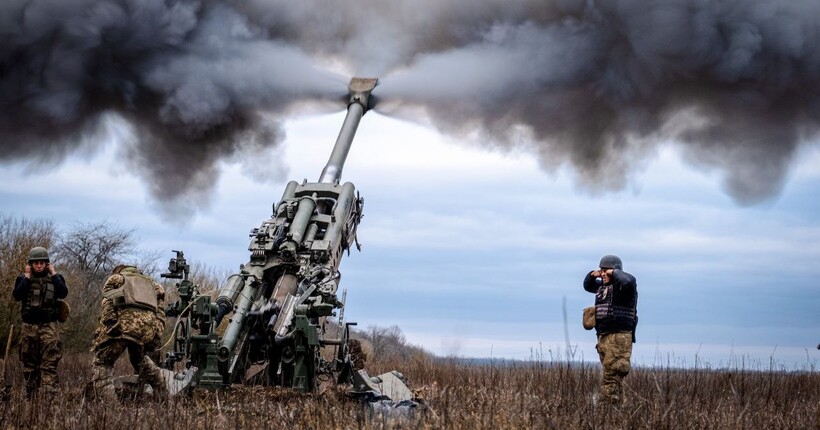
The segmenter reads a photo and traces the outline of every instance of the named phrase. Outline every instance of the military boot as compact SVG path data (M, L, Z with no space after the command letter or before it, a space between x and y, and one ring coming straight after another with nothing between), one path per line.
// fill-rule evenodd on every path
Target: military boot
M162 370L147 356L144 356L140 367L139 378L141 382L150 385L153 391L155 399L163 402L169 400L169 395L168 386L166 381L162 374Z
M93 386L95 400L107 403L113 403L117 401L116 391L113 382L113 367L101 366L94 366L92 370Z
M26 398L30 399L37 393L40 383L40 379L39 372L35 371L24 371L23 375L25 383L25 390Z

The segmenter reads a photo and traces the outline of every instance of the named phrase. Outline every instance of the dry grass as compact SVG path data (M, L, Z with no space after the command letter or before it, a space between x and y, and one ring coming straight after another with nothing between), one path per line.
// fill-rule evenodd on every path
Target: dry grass
M270 387L245 387L219 392L204 392L166 404L145 401L103 406L83 399L83 389L90 376L90 355L73 353L66 356L61 364L62 392L51 403L39 398L27 402L22 394L18 364L12 359L10 369L15 385L10 400L1 406L0 428L283 428L306 429L409 428L513 429L528 428L738 428L820 429L820 373L814 371L793 373L743 370L715 370L635 369L626 382L627 403L619 410L596 406L592 399L597 390L599 370L592 366L569 366L560 362L522 363L497 363L479 366L464 364L456 360L434 359L419 356L407 362L369 362L368 367L372 374L392 369L402 370L433 411L407 418L387 418L373 414L365 407L332 390L310 396ZM120 360L116 373L128 373L128 364Z

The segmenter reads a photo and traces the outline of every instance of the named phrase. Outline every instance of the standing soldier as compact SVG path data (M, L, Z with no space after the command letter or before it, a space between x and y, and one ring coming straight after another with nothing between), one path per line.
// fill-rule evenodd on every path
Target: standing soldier
M597 349L602 366L601 400L617 406L622 403L622 380L629 374L632 348L635 338L634 334L638 319L637 314L637 286L635 277L623 270L621 259L614 255L606 255L600 260L599 269L593 270L586 274L583 284L585 290L595 294L595 326L598 338Z
M140 382L150 384L157 398L161 400L168 399L168 390L159 368L146 354L146 350L157 343L164 330L165 324L165 293L163 287L139 271L136 267L128 265L120 265L115 268L103 287L103 298L101 304L101 314L92 351L96 354L93 363L93 384L96 394L106 401L114 401L116 397L113 381L113 365L122 353L127 350L131 365L138 374Z
M64 299L69 293L64 279L50 263L48 252L45 248L37 246L30 250L24 272L16 280L13 292L14 299L21 302L22 322L21 340L19 353L23 368L27 396L31 397L41 385L47 394L53 396L58 390L57 366L62 357L62 344L60 340L58 321L60 314L60 299Z

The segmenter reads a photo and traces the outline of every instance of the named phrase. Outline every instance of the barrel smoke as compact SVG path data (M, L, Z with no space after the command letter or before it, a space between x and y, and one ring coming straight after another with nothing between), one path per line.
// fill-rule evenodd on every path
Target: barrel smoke
M135 129L133 145L128 146L133 168L148 180L157 199L170 200L208 189L221 161L249 152L261 152L284 139L279 124L297 101L342 100L347 79L323 72L320 64L331 64L353 75L380 77L381 84L374 92L376 112L432 122L439 130L496 147L527 149L548 169L573 166L579 183L595 190L618 190L626 184L632 172L664 142L679 145L685 157L694 164L720 170L728 193L741 204L757 203L779 193L798 148L818 137L820 72L820 3L807 1L675 0L660 1L616 0L603 2L578 0L534 1L469 0L396 2L377 0L346 0L329 3L316 0L177 1L145 0L9 0L0 5L0 160L57 159L76 148L84 135L97 132L101 113L114 111ZM179 169L186 164L193 175Z
M796 152L801 145L816 139L820 117L820 27L815 18L820 12L820 2L688 1L652 1L566 2L564 11L544 21L494 22L473 38L436 51L419 53L399 72L383 77L378 95L384 102L380 108L400 114L412 106L424 108L437 128L506 147L523 147L537 155L541 164L549 169L568 164L575 168L580 183L598 191L623 188L634 169L661 143L675 142L690 162L721 171L727 192L740 204L754 204L778 194Z

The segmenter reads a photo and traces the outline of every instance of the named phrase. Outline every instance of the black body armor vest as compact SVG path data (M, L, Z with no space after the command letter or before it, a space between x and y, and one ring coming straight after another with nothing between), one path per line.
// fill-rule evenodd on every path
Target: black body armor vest
M33 275L30 279L31 283L31 287L26 297L22 302L22 318L24 322L31 323L44 323L58 320L59 306L55 287L51 280L51 276L37 277Z

